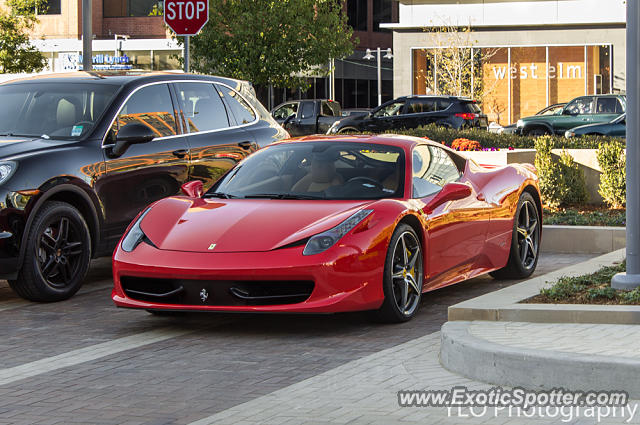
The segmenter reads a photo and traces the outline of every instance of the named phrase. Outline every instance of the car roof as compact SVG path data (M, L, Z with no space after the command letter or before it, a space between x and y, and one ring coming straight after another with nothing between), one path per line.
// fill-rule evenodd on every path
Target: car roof
M443 99L458 100L468 102L474 102L474 100L468 97L460 96L438 95L408 95L410 96L406 96L398 98L399 99L405 98L408 99Z
M381 134L379 135L319 135L305 136L297 138L288 139L272 143L271 145L291 143L297 143L320 142L325 141L347 143L367 143L391 146L403 148L410 150L418 144L428 144L438 146L450 151L455 152L446 146L428 139L410 136L394 134Z
M186 74L181 72L141 71L92 71L88 72L80 71L67 73L57 73L43 74L6 81L2 85L17 84L46 83L83 83L112 84L124 86L130 83L139 84L143 84L148 82L182 80L199 80L231 83L235 85L239 81L228 78L204 75Z

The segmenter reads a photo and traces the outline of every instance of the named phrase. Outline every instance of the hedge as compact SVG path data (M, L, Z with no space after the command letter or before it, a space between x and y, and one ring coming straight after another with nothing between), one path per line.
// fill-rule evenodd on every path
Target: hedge
M477 141L484 148L535 148L535 143L536 137L526 136L522 136L514 134L499 134L479 129L472 129L458 130L432 125L420 127L415 129L408 129L393 131L393 133L419 137L427 137L433 141L442 142L449 146L457 139L467 139ZM568 139L562 136L555 136L548 136L552 139L554 148L575 149L597 149L601 143L607 143L613 141L620 141L620 139L606 136L595 136L591 135Z
M597 159L599 164L602 169L602 173L600 177L599 192L607 204L614 208L619 208L625 206L626 202L626 156L624 151L625 145L621 142L601 144L597 152Z

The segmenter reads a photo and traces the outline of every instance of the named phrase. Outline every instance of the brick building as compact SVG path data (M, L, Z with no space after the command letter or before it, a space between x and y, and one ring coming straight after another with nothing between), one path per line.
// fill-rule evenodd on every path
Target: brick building
M474 93L491 120L505 124L514 122L521 117L531 115L548 105L568 101L575 97L587 94L621 92L625 86L625 19L626 5L624 0L526 0L517 1L491 0L444 1L439 0L399 0L399 23L382 24L384 28L393 29L394 56L394 92L396 96L437 92L438 88L426 77L427 73L438 76L437 61L432 58L445 46L442 33L428 31L443 26L470 26L472 30L468 45L458 47L469 57L485 57L485 61L476 61L484 88L482 93Z

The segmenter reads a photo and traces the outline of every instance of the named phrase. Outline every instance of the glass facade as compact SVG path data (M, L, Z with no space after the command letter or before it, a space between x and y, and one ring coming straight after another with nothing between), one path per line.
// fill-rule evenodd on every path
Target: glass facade
M103 15L105 18L116 17L133 17L156 16L162 16L164 1L162 0L104 0L103 5Z
M588 94L611 93L612 45L590 45L588 46L543 46L480 48L473 48L475 58L485 58L474 62L473 77L464 95L469 95L482 102L483 111L490 119L503 125L511 123L522 117L533 115L548 105L567 102L576 97ZM432 56L437 53L437 49L413 49L413 94L437 93L442 95L455 93L443 93L436 88L428 73L439 74L434 64L440 62ZM471 55L471 49L467 48L465 54Z
M348 23L354 30L359 31L367 31L368 0L349 0L347 4L347 9Z

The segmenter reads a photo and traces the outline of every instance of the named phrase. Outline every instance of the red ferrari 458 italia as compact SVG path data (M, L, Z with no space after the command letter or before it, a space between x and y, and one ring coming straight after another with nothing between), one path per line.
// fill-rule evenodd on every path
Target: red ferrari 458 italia
M499 167L484 167L439 144L424 139L389 135L381 136L314 136L272 144L243 160L204 194L201 182L193 181L182 187L186 196L169 197L152 204L133 221L113 256L114 289L112 297L117 306L144 309L154 312L195 310L199 311L328 313L371 309L378 318L390 322L406 321L415 315L425 292L489 272L498 277L521 278L531 275L537 264L541 235L541 204L537 177L531 165L515 164Z

